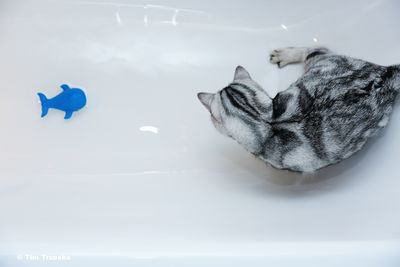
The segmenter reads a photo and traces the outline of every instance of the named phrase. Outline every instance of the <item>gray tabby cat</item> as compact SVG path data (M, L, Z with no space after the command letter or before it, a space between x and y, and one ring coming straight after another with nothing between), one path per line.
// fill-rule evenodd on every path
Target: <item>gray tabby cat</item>
M311 172L346 159L362 148L369 137L373 136L387 124L397 95L400 88L400 65L387 67L332 53L328 49L319 47L311 48L299 48L290 47L274 50L270 56L270 61L281 67L291 63L305 62L305 73L286 90L277 94L273 99L254 81L243 67L237 66L233 82L215 94L199 92L198 97L211 114L211 120L218 131L232 138L257 157L277 168L301 172Z

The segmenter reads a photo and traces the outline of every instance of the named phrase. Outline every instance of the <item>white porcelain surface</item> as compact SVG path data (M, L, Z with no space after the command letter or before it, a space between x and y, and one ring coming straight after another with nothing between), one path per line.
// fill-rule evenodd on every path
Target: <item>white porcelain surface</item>
M230 82L236 65L244 65L256 80L272 95L284 89L300 75L302 66L290 66L280 70L268 63L268 52L276 47L325 45L338 52L386 65L400 63L400 2L395 0L341 1L256 1L110 0L106 1L94 0L0 0L0 7L0 217L0 266L44 266L43 260L27 257L45 255L69 255L72 260L47 262L45 266L385 266L400 266L400 175L398 170L400 153L400 109L396 106L390 123L384 133L353 158L310 177L274 170L255 159L232 141L218 134L196 96L199 91L217 91ZM85 88L88 98L88 106L66 122L61 112L53 110L42 120L36 92L42 91L48 96L56 96L62 83Z

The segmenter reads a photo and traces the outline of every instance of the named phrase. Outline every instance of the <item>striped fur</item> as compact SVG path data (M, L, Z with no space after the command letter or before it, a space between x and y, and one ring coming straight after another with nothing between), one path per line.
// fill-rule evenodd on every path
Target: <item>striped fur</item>
M237 66L233 82L215 94L205 93L198 93L199 99L210 112L213 124L221 133L234 139L250 152L276 168L302 172L311 172L346 159L362 148L369 137L374 135L387 124L391 112L400 86L400 66L387 67L332 53L327 48L291 48L276 49L271 53L270 61L281 67L294 62L305 62L305 73L286 90L272 98L254 81L243 67Z

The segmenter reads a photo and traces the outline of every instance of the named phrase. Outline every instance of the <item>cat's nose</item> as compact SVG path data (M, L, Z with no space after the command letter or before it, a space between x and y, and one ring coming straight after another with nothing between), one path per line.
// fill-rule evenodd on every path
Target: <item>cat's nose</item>
M198 97L202 104L210 111L211 102L215 94L209 93L201 92L197 94Z

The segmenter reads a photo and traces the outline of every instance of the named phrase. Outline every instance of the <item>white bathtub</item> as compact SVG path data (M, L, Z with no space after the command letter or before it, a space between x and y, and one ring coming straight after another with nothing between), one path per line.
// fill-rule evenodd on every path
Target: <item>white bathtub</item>
M396 107L387 129L361 152L344 163L328 168L312 177L303 176L275 170L252 157L234 142L218 134L196 96L199 91L215 92L230 82L236 65L244 65L256 80L272 95L284 89L300 75L302 66L289 66L281 70L268 63L268 52L276 47L325 45L338 52L386 65L400 63L400 3L396 1L262 1L104 0L36 0L1 0L0 5L0 123L0 266L208 266L357 266L400 267L400 108ZM62 83L84 88L88 97L88 106L66 121L62 112L51 110L45 118L40 118L40 107L36 93L40 90L50 97L58 94Z

